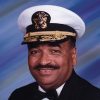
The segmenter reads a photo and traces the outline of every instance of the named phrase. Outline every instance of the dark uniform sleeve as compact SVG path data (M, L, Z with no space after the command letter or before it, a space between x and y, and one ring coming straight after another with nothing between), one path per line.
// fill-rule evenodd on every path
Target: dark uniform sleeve
M8 100L21 100L21 98L20 93L16 90L9 96Z

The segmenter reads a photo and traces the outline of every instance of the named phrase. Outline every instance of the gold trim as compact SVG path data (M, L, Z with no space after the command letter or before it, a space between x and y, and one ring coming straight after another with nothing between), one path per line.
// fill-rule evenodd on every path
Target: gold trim
M60 40L66 38L68 36L76 36L76 33L69 32L59 31L44 31L40 32L30 32L25 34L24 38L24 42L30 42L41 41L45 41L56 40Z

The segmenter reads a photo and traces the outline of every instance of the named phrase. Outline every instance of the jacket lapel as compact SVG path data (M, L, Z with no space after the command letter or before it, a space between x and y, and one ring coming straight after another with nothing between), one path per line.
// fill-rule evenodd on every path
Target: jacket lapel
M59 97L59 100L79 100L76 98L79 98L79 95L82 93L80 92L81 86L79 80L79 78L73 70L71 77L70 76L69 80L67 80L63 88ZM78 96L77 97L77 95L78 95Z

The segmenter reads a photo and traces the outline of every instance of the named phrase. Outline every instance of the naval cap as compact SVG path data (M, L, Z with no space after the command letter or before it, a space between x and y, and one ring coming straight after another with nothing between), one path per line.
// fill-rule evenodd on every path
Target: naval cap
M38 5L40 6L36 6L28 8L21 13L18 19L18 23L19 27L24 34L24 38L23 42L26 43L40 41L48 41L61 40L67 37L68 36L76 36L78 38L82 37L82 36L85 32L85 24L81 18L75 13L70 10L67 9L62 7L51 5Z

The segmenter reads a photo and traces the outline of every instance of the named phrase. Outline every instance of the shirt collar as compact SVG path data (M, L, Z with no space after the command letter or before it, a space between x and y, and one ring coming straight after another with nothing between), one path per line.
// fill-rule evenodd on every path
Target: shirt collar
M63 84L59 87L56 89L58 96L59 96L65 84L66 83ZM44 92L45 94L45 90L42 90L44 89L40 86L38 86L39 91Z

